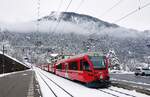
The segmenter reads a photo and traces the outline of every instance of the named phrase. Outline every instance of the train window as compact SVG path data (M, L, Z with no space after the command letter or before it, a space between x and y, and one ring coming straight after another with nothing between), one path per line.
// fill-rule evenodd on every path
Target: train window
M106 67L104 61L104 57L102 56L89 56L90 61L93 63L95 69L101 69Z
M62 64L58 64L57 67L57 69L62 69Z
M78 65L77 62L71 62L69 65L69 69L72 70L77 70L78 69Z
M86 61L81 61L82 63L82 70L90 71L90 66L88 62Z

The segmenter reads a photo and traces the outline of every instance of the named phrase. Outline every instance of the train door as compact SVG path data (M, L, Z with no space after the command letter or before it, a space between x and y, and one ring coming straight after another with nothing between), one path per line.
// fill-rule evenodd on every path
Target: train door
M66 72L66 68L65 63L62 63L62 68L61 72L63 77L65 77Z
M83 73L83 77L85 82L89 82L93 81L94 78L91 66L90 65L87 60L81 60L80 63L82 67Z
M61 77L62 75L62 64L60 62L56 67L56 74L60 75Z
M68 63L65 63L65 67L64 65L65 69L65 77L68 78L69 78L68 73Z
M73 62L69 62L69 68L68 72L70 79L75 80L79 79L78 78L78 61L71 61Z

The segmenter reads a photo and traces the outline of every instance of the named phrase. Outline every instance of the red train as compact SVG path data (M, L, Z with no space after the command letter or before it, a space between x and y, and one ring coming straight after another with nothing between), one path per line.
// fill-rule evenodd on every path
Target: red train
M43 65L44 69L47 71L51 72L55 74L71 80L73 80L85 83L88 87L97 87L108 86L110 82L109 80L108 63L108 58L107 60L106 56L91 54L92 53L88 54L84 54L75 56L65 59L60 60L55 63L56 64L50 65Z

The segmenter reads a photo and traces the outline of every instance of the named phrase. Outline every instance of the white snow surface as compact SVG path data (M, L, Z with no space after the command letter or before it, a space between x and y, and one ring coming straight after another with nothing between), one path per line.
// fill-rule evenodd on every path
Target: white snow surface
M110 70L109 72L113 74L134 74L134 72L129 71L117 70Z
M150 86L150 84L147 83L137 82L125 80L115 79L116 78L111 78L111 80L115 80L118 81L131 83L135 84L144 85Z
M107 89L108 88L100 89L96 89L85 87L84 85L80 84L77 83L63 78L47 72L35 67L34 66L34 70L38 81L41 89L42 95L44 97L55 97L55 96L49 88L50 87L57 96L58 97L67 97L71 96L69 95L56 85L51 81L47 78L49 78L66 90L68 92L74 97L115 97L113 95L116 95L116 96L121 97L129 97L127 96L132 95L136 97L150 97L150 96L143 94L137 92L133 90L133 91L120 88L114 87L112 87L112 86ZM130 95L127 95L119 93L119 92L122 92L125 93ZM111 91L111 89L114 90L115 90L115 91ZM120 91L118 92L114 92L116 91ZM101 92L104 91L106 92ZM44 82L43 80L44 78ZM110 94L108 94L109 92ZM113 94L112 96L111 94L112 94ZM47 86L48 85L50 86Z

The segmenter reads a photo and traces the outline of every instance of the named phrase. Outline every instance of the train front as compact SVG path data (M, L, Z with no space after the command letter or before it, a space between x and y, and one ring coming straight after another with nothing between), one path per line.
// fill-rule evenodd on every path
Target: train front
M90 87L108 87L110 83L109 77L110 79L108 69L108 58L107 60L106 56L88 56L90 61L90 63L93 69L92 71L94 76L92 77L94 77L92 82L88 84Z

